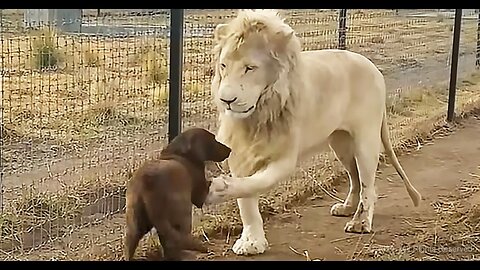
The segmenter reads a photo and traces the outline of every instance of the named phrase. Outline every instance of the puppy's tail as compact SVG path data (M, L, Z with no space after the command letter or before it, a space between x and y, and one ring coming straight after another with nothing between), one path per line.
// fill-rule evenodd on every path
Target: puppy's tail
M134 190L139 186L135 187L129 186L129 189L127 189L126 200L126 222L125 231L124 246L125 244L124 252L125 260L130 261L133 257L136 249L140 240L152 227L152 225L147 214L145 204L142 197L143 193L138 190ZM142 186L140 190L145 190Z
M140 212L144 212L145 210L142 199L137 199L135 203L131 202L127 195L126 219L125 236L124 241L125 249L124 247L125 255L125 260L129 261L133 258L136 249L140 240L144 234L145 228L142 228L142 219L145 215L142 216Z

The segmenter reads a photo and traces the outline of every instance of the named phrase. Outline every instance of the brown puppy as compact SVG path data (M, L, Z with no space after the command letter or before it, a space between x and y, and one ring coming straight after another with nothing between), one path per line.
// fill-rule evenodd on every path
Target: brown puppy
M162 150L159 160L145 162L135 173L127 188L126 199L126 219L125 252L126 260L131 260L134 254L140 239L155 226L166 260L180 260L181 250L194 250L202 252L207 252L206 248L202 243L191 236L192 202L198 209L202 207L209 191L210 182L205 179L205 161L222 162L229 156L231 149L215 140L215 136L206 130L198 128L194 128L186 131L177 136L167 147Z

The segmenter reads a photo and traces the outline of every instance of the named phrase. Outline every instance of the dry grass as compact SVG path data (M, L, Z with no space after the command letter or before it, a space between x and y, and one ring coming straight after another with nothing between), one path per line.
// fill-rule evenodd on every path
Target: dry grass
M90 49L86 48L88 49L84 49L83 54L84 63L86 67L97 67L102 65L102 59L100 55L97 51Z
M432 87L426 88L415 89L414 91L403 91L398 95L391 95L387 101L387 111L394 117L402 116L409 117L413 115L412 110L418 110L419 106L433 107L438 106L445 104L446 93L446 89Z
M31 39L32 66L35 69L41 70L41 71L54 69L58 68L61 63L64 59L60 50L57 43L58 35L57 31L53 28L49 27L45 27L40 30L31 32L32 41Z
M167 62L164 54L160 51L156 50L154 46L149 46L148 50L141 54L140 58L141 64L142 69L146 72L146 83L151 83L158 84L165 83L168 77Z
M480 243L480 207L479 209L480 197L478 193L480 189L480 165L475 172L470 173L470 178L464 181L457 191L457 195L447 199L437 201L432 205L437 215L435 219L428 222L435 224L434 228L429 228L423 231L419 240L425 245L425 255L428 259L437 260L465 260L480 259L480 246L477 244Z
M10 252L19 248L23 250L36 249L44 245L46 241L54 241L58 238L67 237L73 230L78 229L94 221L89 218L89 212L94 214L100 211L106 211L110 206L110 214L114 214L113 210L121 211L121 207L112 207L113 203L120 204L124 197L126 178L117 178L100 183L96 183L97 179L86 179L73 185L63 185L60 192L37 191L35 186L24 186L17 194L18 199L12 201L8 208L0 214L0 232L2 239L0 247L5 252ZM51 228L55 228L55 235L51 235Z
M13 37L3 46L5 73L3 84L4 123L21 134L53 139L59 144L69 144L72 140L88 142L91 137L91 127L78 120L102 110L114 106L121 109L126 118L147 118L163 109L167 96L167 64L164 56L166 48L161 40L140 42L134 39L119 43L113 40L99 40L98 38L66 36L49 29L39 32L46 37L40 43L37 32L25 37ZM44 72L29 69L29 63L36 61L41 65ZM49 57L39 58L35 55L43 55L34 51L48 51ZM144 50L136 51L147 43ZM34 49L31 56L30 43ZM136 61L128 61L133 57Z
M467 180L450 196L446 199L439 200L431 205L436 214L434 218L422 218L410 221L407 221L413 228L403 233L412 235L413 242L402 243L402 246L387 246L369 243L365 244L357 253L355 259L382 260L396 261L415 260L423 261L424 260L479 260L480 247L478 244L480 241L480 210L479 206L480 198L478 191L480 190L480 166L476 172L470 173L471 178Z

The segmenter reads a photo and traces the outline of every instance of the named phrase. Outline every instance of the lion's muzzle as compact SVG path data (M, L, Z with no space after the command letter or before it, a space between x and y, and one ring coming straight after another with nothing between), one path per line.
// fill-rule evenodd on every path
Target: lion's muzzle
M237 97L234 98L229 100L221 98L219 99L229 107L227 108L230 108L230 104L236 101L237 99Z

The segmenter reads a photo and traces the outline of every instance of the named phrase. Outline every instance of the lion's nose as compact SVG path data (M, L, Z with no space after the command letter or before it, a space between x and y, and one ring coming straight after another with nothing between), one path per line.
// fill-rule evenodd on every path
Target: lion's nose
M220 98L220 100L228 105L229 105L237 100L237 97L234 98L230 100L228 100Z

